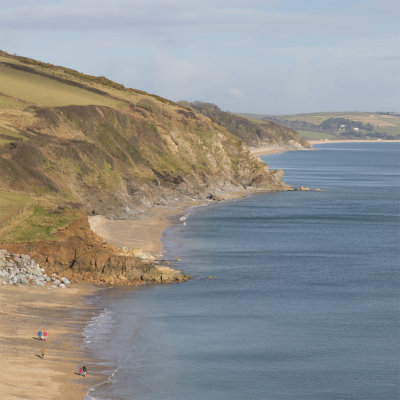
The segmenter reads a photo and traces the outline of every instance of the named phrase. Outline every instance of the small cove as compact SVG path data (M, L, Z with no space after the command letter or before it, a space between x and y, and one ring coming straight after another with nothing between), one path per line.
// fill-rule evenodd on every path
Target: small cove
M282 153L264 158L271 168L284 168L287 183L321 188L322 192L292 192L261 194L220 204L193 209L186 219L186 225L176 224L164 233L164 248L169 259L182 259L176 266L195 278L185 284L145 287L133 290L111 289L102 298L106 311L88 329L87 335L91 337L88 349L109 362L111 377L108 382L89 393L93 399L181 400L224 399L353 399L374 400L396 398L398 394L399 318L398 306L399 214L399 143L348 143L316 146L319 151Z

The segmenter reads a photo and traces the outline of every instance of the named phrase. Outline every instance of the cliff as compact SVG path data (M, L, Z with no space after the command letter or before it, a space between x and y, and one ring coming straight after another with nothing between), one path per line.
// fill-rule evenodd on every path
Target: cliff
M7 248L39 258L51 270L71 270L84 276L102 274L103 278L123 275L131 281L158 280L157 275L150 267L142 265L143 272L137 272L134 257L119 254L115 249L106 254L98 238L89 234L87 222L79 210L85 210L87 214L101 214L111 218L131 218L150 207L172 205L180 202L213 198L227 190L284 190L289 187L282 182L283 171L270 171L264 163L253 157L241 139L231 133L223 126L202 115L166 99L134 89L128 89L105 78L85 75L79 72L2 52L0 56L0 79L2 86L0 97L0 242L7 242ZM21 205L14 213L2 212L2 202L11 192ZM59 236L59 232L69 226L73 229ZM5 199L3 210L8 207Z
M119 249L105 242L90 229L85 212L81 212L76 220L67 227L57 232L56 241L40 241L20 243L2 243L0 247L14 253L28 254L45 269L48 275L55 273L66 277L75 282L83 281L98 284L119 285L151 283L162 283L181 282L189 278L175 270L138 259L131 251Z
M275 145L290 149L310 149L311 145L306 141L295 131L277 123L269 121L264 121L248 118L229 112L224 112L217 105L197 101L192 103L184 102L180 102L180 104L189 107L194 111L203 114L227 129L231 133L235 135L245 142L249 146L255 148L270 145Z

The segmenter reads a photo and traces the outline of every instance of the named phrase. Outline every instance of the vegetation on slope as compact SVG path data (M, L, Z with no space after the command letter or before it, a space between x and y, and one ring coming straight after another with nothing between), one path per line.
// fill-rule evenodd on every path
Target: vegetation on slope
M227 128L227 130L241 139L249 146L254 147L259 147L269 145L277 145L295 148L309 148L310 146L305 140L300 137L298 133L274 122L257 120L244 117L228 112L224 112L216 105L209 103L205 103L197 101L192 103L182 101L180 104L187 107L208 117L219 124Z
M23 210L23 212L16 214L12 220L2 228L0 228L0 242L24 242L40 240L55 240L55 234L58 228L62 228L68 225L77 218L77 210L52 210L36 203Z
M391 112L368 113L366 112L343 112L341 113L320 113L289 115L276 116L258 115L251 115L261 120L267 120L274 121L285 126L298 131L305 139L322 139L326 138L341 139L398 139L400 136L400 114Z
M10 192L0 192L0 228L6 223L14 216L21 212L26 205L29 201L30 197L22 194Z
M91 213L99 213L114 217L131 216L152 205L169 205L184 199L202 199L218 191L251 187L277 189L287 187L280 181L281 175L268 170L264 164L253 157L240 139L206 117L163 98L116 84L103 77L93 77L68 69L17 56L11 56L3 52L0 56L0 157L0 191L21 194L35 198L23 211L16 209L14 218L8 219L0 232L0 240L42 240L52 238L55 231L68 224L75 218L74 210L83 209Z

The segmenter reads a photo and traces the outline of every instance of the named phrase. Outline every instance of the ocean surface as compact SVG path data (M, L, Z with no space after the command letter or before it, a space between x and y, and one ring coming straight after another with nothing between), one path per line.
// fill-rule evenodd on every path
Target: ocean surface
M164 233L166 258L183 260L175 262L175 266L195 278L187 283L126 290L108 289L99 300L105 310L93 318L85 329L85 347L96 356L109 361L103 365L110 376L103 384L91 389L86 399L185 400L392 400L399 399L399 229L400 143L341 143L315 146L318 151L296 151L263 157L270 167L284 169L286 183L319 188L323 191L269 193L195 209L188 213L185 226L179 222Z

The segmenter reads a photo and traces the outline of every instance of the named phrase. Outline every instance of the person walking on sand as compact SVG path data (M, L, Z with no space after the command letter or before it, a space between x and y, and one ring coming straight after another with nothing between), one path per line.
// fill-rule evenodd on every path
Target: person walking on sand
M44 359L45 352L45 348L46 347L42 346L41 351L41 358Z
M83 365L82 370L82 376L85 377L87 373L87 369L86 365Z

